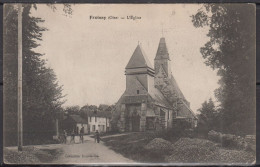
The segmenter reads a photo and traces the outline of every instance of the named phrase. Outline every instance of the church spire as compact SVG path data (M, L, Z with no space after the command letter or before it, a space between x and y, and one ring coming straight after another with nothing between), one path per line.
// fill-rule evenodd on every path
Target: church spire
M140 45L139 41L138 40L138 44L135 50L126 67L126 69L130 69L144 67L148 67L152 69L153 69L153 68L150 62Z
M158 48L155 59L169 59L170 61L168 50L166 44L165 39L163 36L160 40Z
M162 68L165 72L169 78L170 74L171 76L171 66L170 59L168 51L166 44L165 39L166 38L162 37L161 36L158 48L154 61L155 74L156 76L159 72L160 74L160 68Z

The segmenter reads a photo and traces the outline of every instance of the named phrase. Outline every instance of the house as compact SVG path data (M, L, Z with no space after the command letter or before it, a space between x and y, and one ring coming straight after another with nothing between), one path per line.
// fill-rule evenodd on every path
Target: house
M70 115L62 121L62 126L63 128L61 129L68 131L66 132L71 133L74 129L75 134L80 134L80 130L83 126L84 130L84 134L86 134L90 131L88 131L89 127L88 129L88 124L87 120L86 120L79 115Z
M189 122L191 127L195 127L197 123L197 117L190 108L190 104L184 96L179 87L171 71L171 62L170 58L164 37L160 39L160 41L154 61L154 68L148 59L140 44L138 44L128 63L125 68L126 82L126 87L125 91L116 104L116 113L120 113L119 119L117 125L121 132L130 131L136 131L157 130L174 127L178 124L178 121L185 121Z
M105 112L99 111L97 112L88 112L87 116L88 118L89 131L91 132L95 132L97 130L100 132L106 132L110 131L110 126L111 128L110 121L110 117L108 112Z

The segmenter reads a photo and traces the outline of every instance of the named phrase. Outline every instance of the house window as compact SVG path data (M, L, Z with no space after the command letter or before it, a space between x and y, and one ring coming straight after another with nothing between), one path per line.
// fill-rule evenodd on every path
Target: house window
M92 125L92 131L95 131L95 125Z
M137 90L137 94L139 94L139 90Z
M194 123L194 127L197 127L197 120L195 120Z

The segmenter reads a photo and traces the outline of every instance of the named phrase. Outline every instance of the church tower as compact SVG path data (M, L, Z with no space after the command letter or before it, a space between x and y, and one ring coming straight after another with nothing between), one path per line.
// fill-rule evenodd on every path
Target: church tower
M165 78L170 78L172 74L171 69L171 62L168 51L166 44L165 39L163 36L160 40L156 55L155 59L154 59L155 77L155 86L159 86L163 84L164 77Z
M154 86L154 70L146 55L140 45L139 43L135 50L127 65L125 69L126 81L126 94L129 95L133 96L138 95L143 95L148 93Z

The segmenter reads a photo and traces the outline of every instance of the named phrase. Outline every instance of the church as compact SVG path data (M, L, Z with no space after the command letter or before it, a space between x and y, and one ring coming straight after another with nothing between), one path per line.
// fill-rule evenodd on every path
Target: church
M171 71L171 60L168 51L165 39L163 36L159 41L159 45L155 57L153 67L148 59L140 44L138 44L125 68L126 82L126 87L125 91L116 104L116 109L119 113L119 116L117 124L118 128L121 132L134 131L160 130L161 129L171 128L175 126L180 122L184 122L190 126L190 128L196 127L197 121L197 117L190 108L190 103L188 102L179 88L175 79Z

